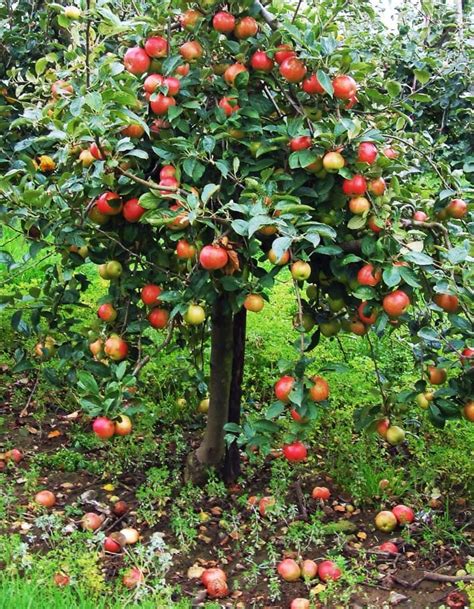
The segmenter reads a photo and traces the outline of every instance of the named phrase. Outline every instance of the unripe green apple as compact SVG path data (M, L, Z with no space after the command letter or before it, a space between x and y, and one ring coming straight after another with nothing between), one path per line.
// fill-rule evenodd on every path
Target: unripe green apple
M116 261L110 261L106 263L106 267L105 269L106 273L110 279L115 279L121 276L122 272L123 272L123 268L120 262Z
M341 324L339 320L335 319L329 321L320 323L319 326L322 336L329 337L337 335L341 329Z
M69 5L71 6L68 6L64 7L64 16L68 18L68 19L75 20L79 19L81 17L82 13L81 9L75 6Z
M291 271L292 277L296 280L303 281L309 278L311 274L311 267L309 263L302 261L295 261L291 266Z
M402 443L405 439L405 431L398 426L391 426L387 429L386 438L387 442L394 446Z
M204 309L199 305L190 304L183 317L184 321L189 325L199 325L203 323L206 319L206 315Z
M427 409L429 406L429 402L424 393L419 393L416 397L416 402L419 407L423 409Z

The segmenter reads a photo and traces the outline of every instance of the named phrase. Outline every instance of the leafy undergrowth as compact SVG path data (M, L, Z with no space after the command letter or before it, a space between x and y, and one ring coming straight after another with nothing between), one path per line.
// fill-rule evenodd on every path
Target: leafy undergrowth
M432 453L457 449L442 444L436 434L411 436L403 449L389 449L373 436L354 436L348 417L342 416L337 426L328 420L315 430L308 463L293 467L275 453L265 458L257 454L244 458L242 475L238 483L227 488L213 475L203 488L182 483L182 471L186 455L197 443L202 420L192 412L177 412L171 401L150 407L131 437L116 438L104 445L89 433L89 423L76 413L68 395L42 396L44 410L19 418L20 395L29 395L34 379L24 378L20 385L4 369L4 376L10 383L2 415L5 447L18 446L26 456L19 465L9 464L0 477L0 522L5 523L0 543L0 608L31 607L31 599L40 594L43 609L135 606L143 609L154 607L289 607L292 597L313 598L314 607L381 607L391 598L408 597L413 607L439 606L455 585L424 582L412 590L400 582L415 581L423 570L453 574L468 566L468 498L462 489L466 481L459 470L459 491L442 487L442 469L440 464L440 488L433 487L434 467L429 478L421 474ZM342 579L329 585L317 581L286 583L278 576L275 565L284 557L334 560L343 570ZM190 578L189 568L219 565L227 572L232 595L218 602L208 602L198 579ZM402 499L416 510L416 523L387 535L375 530L373 520L378 510L392 507ZM141 533L139 542L116 555L104 553L102 547L105 536L124 527L134 527ZM145 584L131 591L125 589L120 578L129 566L138 566L145 575ZM80 517L91 510L106 516L102 529L94 533L81 531ZM42 487L54 491L59 502L51 511L35 507L32 497ZM276 505L262 517L250 497L276 497ZM390 539L396 541L401 553L395 557L376 553L377 546ZM311 499L311 490L316 484L330 487L332 497L324 503ZM126 501L130 510L121 518L113 515L111 508L118 499ZM58 572L70 578L65 590L55 587L52 580ZM461 423L457 431L445 432L445 440L462 433ZM390 483L382 492L378 483L385 477ZM170 418L180 417L180 425L170 426Z

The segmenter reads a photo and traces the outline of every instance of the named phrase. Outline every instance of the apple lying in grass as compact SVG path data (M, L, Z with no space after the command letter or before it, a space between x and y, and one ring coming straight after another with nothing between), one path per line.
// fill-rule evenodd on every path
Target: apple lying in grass
M301 576L301 570L296 561L292 559L285 559L279 563L277 567L277 570L280 576L286 581L290 582L294 582L298 580Z
M396 527L398 523L396 516L392 512L387 510L383 510L376 515L375 520L375 525L377 529L383 532L388 533L392 532Z
M313 488L312 494L312 498L318 500L322 500L324 501L329 499L331 494L329 489L326 487L321 487L317 486Z
M103 516L93 512L88 513L84 514L81 520L81 525L84 530L94 531L98 529L102 525L104 518Z
M381 551L395 554L399 552L397 545L392 542L385 542L379 546L379 550Z
M128 589L132 589L136 587L144 581L144 576L142 571L137 567L132 567L126 570L124 574L122 580L123 585Z
M318 566L318 574L321 580L325 582L332 580L336 580L341 577L342 573L341 569L332 561L327 560L322 562Z
M39 492L35 496L35 502L40 505L47 508L53 507L56 503L56 499L55 494L48 490L44 490Z
M409 507L401 504L396 506L392 509L392 512L396 518L399 524L403 525L406 524L410 524L414 521L415 517L414 511Z

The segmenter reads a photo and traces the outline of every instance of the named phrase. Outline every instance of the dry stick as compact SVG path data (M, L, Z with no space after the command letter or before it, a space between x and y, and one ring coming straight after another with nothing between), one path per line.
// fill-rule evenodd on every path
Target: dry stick
M39 381L40 377L40 373L38 371L38 373L35 380L34 385L31 391L25 406L20 413L19 417L22 418L28 415L28 409L32 400L34 394L37 388Z
M306 507L303 493L300 480L297 480L294 485L299 509L301 513L301 518L302 520L306 520L308 519L308 515Z
M266 96L271 102L275 108L280 118L283 118L285 115L281 110L275 100L270 91L269 91L267 86L262 82L263 86L263 90Z
M424 580L439 582L451 583L462 582L474 582L474 575L457 576L453 576L445 575L433 572L425 571L422 576L413 582L409 582L397 577L396 575L391 575L392 579L401 586L413 589L417 588Z

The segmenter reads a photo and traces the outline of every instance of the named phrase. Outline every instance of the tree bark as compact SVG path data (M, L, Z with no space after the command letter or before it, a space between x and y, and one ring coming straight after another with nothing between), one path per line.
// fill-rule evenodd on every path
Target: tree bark
M229 400L229 412L228 421L233 423L240 424L242 388L244 370L245 352L246 326L246 308L242 308L234 317L233 328L233 352L232 375ZM240 464L240 449L235 441L227 449L224 464L224 479L226 483L234 483L241 473Z
M221 466L225 455L224 432L223 427L228 422L229 408L229 399L232 374L233 350L233 315L227 297L224 293L217 300L213 307L211 319L211 351L209 391L210 395L210 401L205 432L201 444L197 450L188 457L185 479L200 483L205 477L205 469L209 466Z

